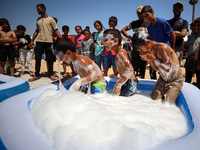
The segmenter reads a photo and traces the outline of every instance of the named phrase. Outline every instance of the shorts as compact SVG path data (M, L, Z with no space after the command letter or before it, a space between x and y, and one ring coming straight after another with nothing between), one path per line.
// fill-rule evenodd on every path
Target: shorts
M92 84L91 91L92 94L99 93L103 93L105 91L107 83L106 85L106 81L96 81L96 82ZM83 85L80 87L80 91L86 93L87 93L88 89L88 85Z
M151 96L152 98L152 99L156 100L157 99L161 99L165 101L170 101L168 102L173 103L177 100L176 99L180 93L182 89L183 83L184 78L183 75L180 75L172 79L164 80L160 75L159 79L158 79Z
M113 69L117 69L117 67L115 61L115 57L117 56L113 55L105 55L104 58L103 67L104 69L111 68L112 65L113 67Z
M131 96L132 95L137 91L138 87L138 79L128 79L124 85L122 85L120 92L120 96Z
M8 58L8 60L11 61L15 61L15 53L14 46L12 45L0 45L0 61L2 61L6 62L7 60L7 56Z

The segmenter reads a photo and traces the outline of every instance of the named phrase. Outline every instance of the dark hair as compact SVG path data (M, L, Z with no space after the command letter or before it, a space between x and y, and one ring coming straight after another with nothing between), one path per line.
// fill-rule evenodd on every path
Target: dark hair
M62 52L65 54L67 50L70 50L72 52L76 52L76 47L74 43L68 38L60 37L62 38L58 38L54 44L53 46L55 51L57 52L55 53Z
M193 23L200 23L200 17L199 17L195 19Z
M89 32L91 36L91 33L89 29L84 29L83 33L87 31L88 32Z
M117 24L118 20L117 17L113 16L112 15L109 19L109 22L113 22Z
M0 26L2 26L4 24L9 24L9 21L8 20L4 18L0 18Z
M152 7L149 5L145 5L142 10L141 13L142 15L144 12L148 12L152 13L153 11Z
M51 17L55 20L56 24L58 21L58 19L54 17Z
M20 29L26 31L26 28L22 25L18 25L17 28L18 32Z
M79 25L78 24L75 28L75 31L78 26L81 30L83 35L83 31L81 26Z
M118 44L121 44L122 38L120 31L117 29L107 29L104 31L104 35L110 34L114 36L113 37L118 39Z
M146 39L152 40L153 41L152 37L147 33L149 32L143 31L138 31L134 33L132 39L132 43L133 49L137 49L139 46L146 45Z
M36 7L41 7L39 8L45 9L46 12L46 8L44 4L37 4Z
M69 26L65 25L62 26L62 30L64 33L64 29L65 30L69 31Z
M90 30L90 28L91 27L87 26L84 28Z
M103 30L104 26L102 24L100 20L96 20L94 23L94 27L96 22L97 23L101 26L101 30Z

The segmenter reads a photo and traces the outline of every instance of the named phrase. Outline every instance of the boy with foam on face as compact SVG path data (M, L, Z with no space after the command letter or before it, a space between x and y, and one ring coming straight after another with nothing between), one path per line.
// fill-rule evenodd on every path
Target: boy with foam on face
M91 93L103 93L106 87L106 82L100 69L94 61L93 61L89 58L85 56L81 55L76 52L76 47L75 45L70 39L66 38L59 38L54 44L54 49L56 50L57 54L56 53L57 56L60 60L69 64L73 64L73 72L66 77L64 81L63 79L62 82L75 76L78 74L80 77L80 79L79 79L72 84L69 90L73 90L78 91L87 92L87 88L84 88L84 84L85 85L91 84Z
M144 31L139 31L133 34L132 43L133 47L134 47L140 52L140 56L142 60L148 61L153 69L159 72L160 76L155 86L151 96L153 100L162 99L165 101L167 101L172 104L175 103L177 97L180 93L182 89L183 83L183 76L182 71L180 67L178 58L176 54L172 48L168 45L164 43L153 41L152 37L146 32Z
M105 46L108 51L113 50L116 54L116 59L115 59L119 75L120 75L120 79L117 82L114 87L113 92L116 95L125 96L129 96L133 95L136 91L138 86L138 81L135 76L134 71L134 69L131 63L126 50L122 49L121 44L122 39L120 31L116 29L108 29L104 31L104 41Z

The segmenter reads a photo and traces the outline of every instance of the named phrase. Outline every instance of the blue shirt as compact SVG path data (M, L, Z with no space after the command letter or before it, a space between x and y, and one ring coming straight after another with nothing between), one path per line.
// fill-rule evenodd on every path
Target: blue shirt
M96 44L95 45L95 56L97 56L102 55L103 57L103 53L104 45L101 45L101 41L103 37L103 31L100 33L96 32L95 35Z
M170 41L171 41L169 33L173 32L173 30L168 22L164 19L157 17L156 22L154 26L152 26L150 22L147 27L149 33L153 39L154 41L159 42L165 43L169 45L171 47Z

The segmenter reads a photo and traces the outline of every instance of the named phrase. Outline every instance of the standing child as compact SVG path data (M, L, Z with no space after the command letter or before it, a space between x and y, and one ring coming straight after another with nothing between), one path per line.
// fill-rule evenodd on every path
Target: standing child
M30 47L28 45L30 44L31 40L30 36L29 35L25 33L26 29L23 25L19 25L18 24L17 29L19 32L19 34L17 36L17 41L19 53L20 60L21 70L22 72L21 73L22 75L25 74L25 65L26 61L27 61L29 72L29 73L31 76L35 74L33 74L32 65L31 59L32 57L32 51L30 51Z
M173 50L175 47L175 41L176 37L174 32L170 25L165 19L157 17L154 16L154 12L151 6L147 5L143 7L141 13L144 19L145 20L149 22L150 22L147 27L148 31L148 32L153 39L154 41L159 42L165 43L172 47ZM156 73L150 66L150 71L151 79L157 79L156 74Z
M86 29L85 29L83 33L84 33L85 38L86 39L82 40L81 45L81 55L82 55L86 56L94 61L95 57L94 59L94 53L95 47L93 39L90 38L91 36L90 30Z
M78 35L74 38L75 46L76 44L76 49L77 53L81 54L81 43L84 38L85 40L85 36L83 35L83 31L81 26L76 26L75 29Z
M62 30L64 34L62 35L61 36L61 37L68 38L73 42L75 41L73 40L72 36L68 35L69 33L69 26L65 25L63 27L62 25ZM64 76L63 74L64 77L67 76L67 71L66 66L67 66L66 62L63 62L63 64ZM72 68L70 65L71 69L72 69Z
M85 92L87 92L88 89L83 87L86 85L91 84L91 92L94 93L103 93L106 87L106 82L101 71L95 62L93 61L89 58L85 56L81 55L76 52L76 49L74 43L70 40L66 38L59 38L54 45L55 50L59 53L57 53L58 58L62 61L64 61L69 64L73 64L74 71L69 75L68 74L68 78L65 79L69 79L73 77L78 74L80 77L81 78L74 82L70 88L70 90L80 91ZM61 81L64 82L64 80Z
M15 58L14 46L13 43L17 41L17 39L15 33L10 29L10 25L7 19L1 18L0 21L0 27L1 25L3 29L4 30L0 31L0 62L1 60L0 69L0 74L4 74L4 69L8 56L10 67L11 76L14 76L14 72Z
M107 51L105 47L104 52L104 66L103 64L104 70L104 76L108 76L107 75L109 68L111 68L112 65L113 70L113 74L110 75L110 77L116 77L118 74L117 67L115 61L115 56L116 58L115 52L111 50L112 51ZM113 16L112 15L109 19L109 23L108 21L109 27L111 29L115 29L116 25L117 27L117 22L118 22L117 18Z
M139 31L135 33L134 34L132 40L132 45L140 52L140 56L143 60L148 61L153 69L158 71L160 75L159 79L158 79L151 96L153 100L162 99L165 101L167 101L172 104L173 103L175 103L177 97L180 93L182 89L183 83L183 76L182 71L180 67L178 58L175 52L168 44L159 42L153 41L152 37L146 32L144 31Z
M104 28L102 24L99 20L98 20L94 22L94 26L97 31L94 35L94 41L96 42L95 47L95 58L96 62L100 69L101 69L101 64L103 60L103 55L104 45L100 44L102 43L103 33L103 28Z
M138 81L135 76L134 71L134 69L130 61L126 50L122 49L121 44L122 39L120 31L116 29L108 29L104 31L104 34L105 46L108 51L112 50L115 51L116 55L116 63L120 78L117 82L114 87L113 92L116 95L125 96L129 96L133 95L136 91L138 86Z

